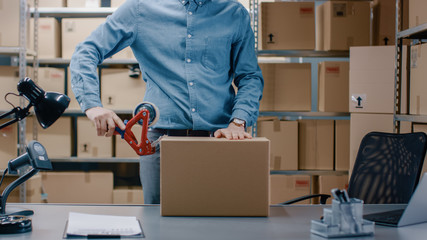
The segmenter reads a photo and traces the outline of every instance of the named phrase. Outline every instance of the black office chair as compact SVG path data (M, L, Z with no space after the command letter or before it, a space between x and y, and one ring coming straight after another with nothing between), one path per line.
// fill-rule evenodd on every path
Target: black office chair
M427 135L421 132L415 133L400 134L376 132L372 132L365 135L361 142L355 162L352 174L349 182L348 193L350 197L361 199L367 204L384 204L407 203L409 200L418 183L427 149ZM329 196L325 194L315 194L301 197L281 203L283 206L314 197L321 197L320 203L324 204Z

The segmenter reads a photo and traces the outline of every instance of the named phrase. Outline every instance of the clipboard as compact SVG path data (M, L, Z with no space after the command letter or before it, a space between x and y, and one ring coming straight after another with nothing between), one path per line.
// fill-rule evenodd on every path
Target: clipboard
M112 234L100 234L86 235L88 236L81 235L67 234L68 225L68 221L67 221L65 226L63 235L63 239L97 239L101 238L104 239L108 238L115 239L140 239L145 238L145 234L144 234L142 226L139 220L137 220L141 230L141 233L136 235L132 235L130 236L128 235L124 236Z

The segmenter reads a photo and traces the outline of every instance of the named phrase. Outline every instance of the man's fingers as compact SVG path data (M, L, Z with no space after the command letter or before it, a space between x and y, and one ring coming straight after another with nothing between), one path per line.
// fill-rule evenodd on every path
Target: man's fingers
M116 115L114 113L113 118L114 122L116 126L118 126L121 130L125 130L125 125L121 119Z
M105 136L108 137L112 136L114 133L116 125L113 119L112 118L108 118L107 120L108 128L107 126L108 131L107 131Z

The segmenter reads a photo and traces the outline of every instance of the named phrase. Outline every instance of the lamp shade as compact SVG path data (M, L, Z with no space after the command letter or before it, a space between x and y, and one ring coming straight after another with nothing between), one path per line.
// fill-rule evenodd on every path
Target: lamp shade
M26 78L21 80L18 84L18 90L19 94L25 97L30 103L34 108L37 119L41 126L45 129L54 123L62 114L68 106L70 102L70 98L66 95L54 92L46 92L34 83L34 81L29 78Z

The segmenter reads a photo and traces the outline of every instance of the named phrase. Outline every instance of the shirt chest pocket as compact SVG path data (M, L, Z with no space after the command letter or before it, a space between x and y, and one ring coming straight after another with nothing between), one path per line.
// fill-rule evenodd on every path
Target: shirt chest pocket
M202 58L202 64L206 67L212 70L217 71L222 71L230 69L230 62L231 42L231 38L221 37L222 38L217 37L205 38L205 47L204 52Z

